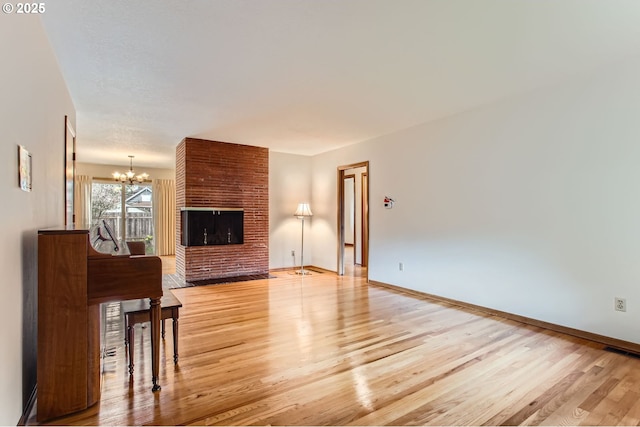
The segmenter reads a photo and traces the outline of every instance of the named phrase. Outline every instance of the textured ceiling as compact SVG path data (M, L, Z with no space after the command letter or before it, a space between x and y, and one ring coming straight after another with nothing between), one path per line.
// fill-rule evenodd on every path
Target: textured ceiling
M112 164L127 163L129 154L136 155L135 164L150 167L174 167L175 146L186 136L268 147L276 151L311 155L386 134L535 89L640 53L640 0L157 0L57 0L48 3L42 18L77 110L78 154L79 161Z

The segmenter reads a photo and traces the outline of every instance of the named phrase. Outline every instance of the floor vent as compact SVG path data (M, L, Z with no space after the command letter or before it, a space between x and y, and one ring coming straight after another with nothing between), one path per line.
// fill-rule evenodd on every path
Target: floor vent
M640 359L640 354L633 352L612 347L608 346L603 349L606 351L615 353L619 354L638 359Z

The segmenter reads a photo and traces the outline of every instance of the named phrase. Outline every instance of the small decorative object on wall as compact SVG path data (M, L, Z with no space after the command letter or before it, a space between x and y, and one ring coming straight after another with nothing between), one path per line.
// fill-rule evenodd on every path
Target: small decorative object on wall
M32 189L31 168L32 162L30 153L22 146L18 145L18 157L19 179L19 184L20 188L24 191L30 192Z
M388 209L389 209L393 208L394 202L394 200L388 196L385 196L384 201L384 207Z

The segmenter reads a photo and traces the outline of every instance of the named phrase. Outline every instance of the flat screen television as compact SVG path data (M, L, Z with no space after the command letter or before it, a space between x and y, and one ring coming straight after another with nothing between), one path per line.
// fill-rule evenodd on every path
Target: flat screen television
M240 208L181 208L181 225L182 229L181 238L181 244L184 246L198 246L221 245L243 244L244 240L244 211Z

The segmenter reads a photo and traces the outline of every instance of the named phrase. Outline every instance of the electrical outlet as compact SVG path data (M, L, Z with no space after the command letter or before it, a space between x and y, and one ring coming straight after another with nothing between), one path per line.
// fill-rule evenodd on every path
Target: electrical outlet
M405 263L401 262L399 264L399 271L404 271L404 264Z
M295 256L295 250L291 250L291 256Z
M626 299L617 297L614 299L615 309L617 311L626 312Z

